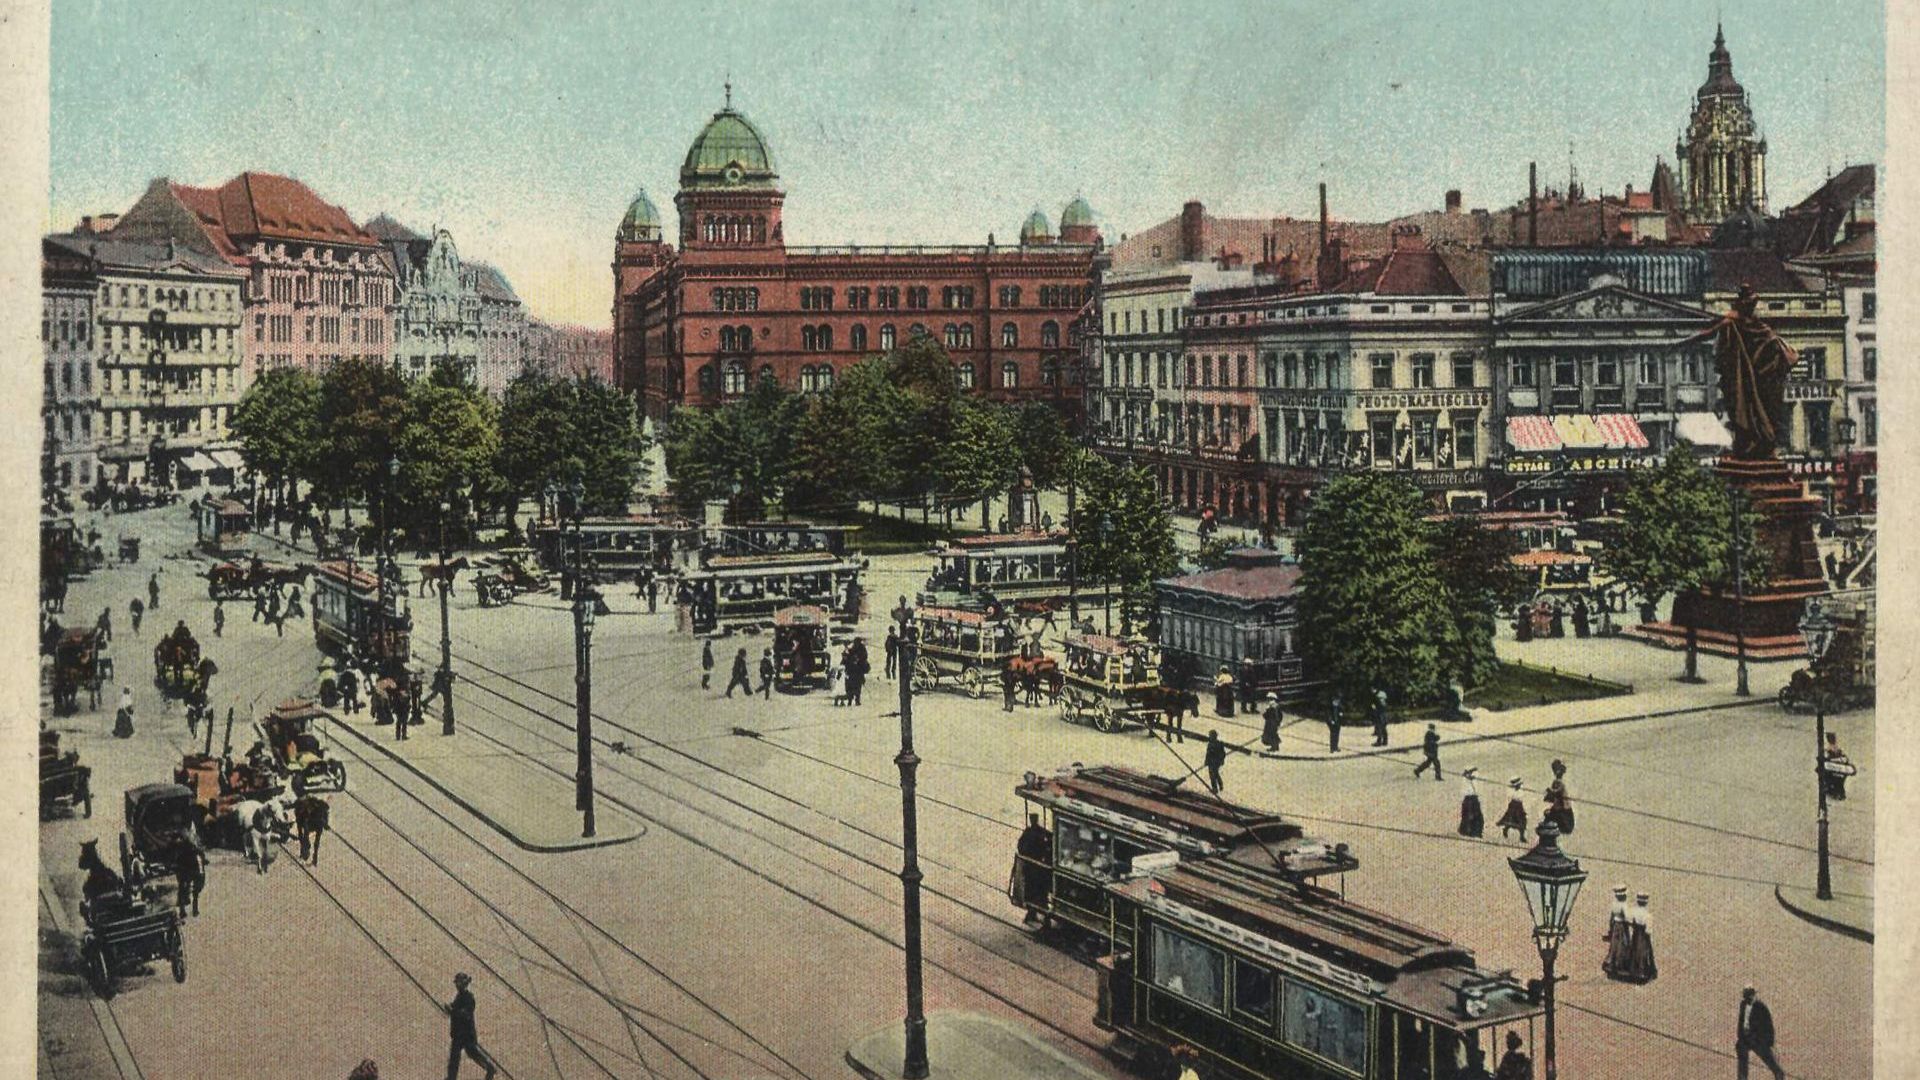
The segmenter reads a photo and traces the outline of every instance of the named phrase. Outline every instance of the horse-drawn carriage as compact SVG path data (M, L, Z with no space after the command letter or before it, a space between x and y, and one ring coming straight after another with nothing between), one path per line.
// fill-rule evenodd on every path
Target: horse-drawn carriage
M972 697L982 697L1004 667L1019 655L1018 635L1012 623L993 612L957 607L923 606L914 611L918 641L911 676L915 693L939 689L944 680Z
M1175 706L1170 703L1171 692L1162 686L1157 649L1142 638L1125 639L1099 634L1079 634L1064 638L1063 684L1059 702L1062 720L1091 723L1098 731L1112 732L1132 723L1150 724L1154 718L1166 715Z
M217 672L210 659L203 659L200 645L182 621L175 629L157 642L154 651L155 682L165 698L171 699L191 697L205 686L207 677Z
M185 981L186 970L179 912L164 898L164 889L131 877L116 876L102 861L93 842L83 843L79 867L88 871L79 912L86 927L80 938L81 961L87 978L101 998L110 998L116 990L116 977L130 967L158 960L168 960L176 983Z
M274 769L287 778L295 794L328 791L345 791L346 771L343 761L328 756L314 729L316 721L328 719L328 714L311 701L297 699L283 702L257 724Z
M42 730L40 734L39 769L40 815L43 820L50 817L54 808L61 804L84 809L84 817L92 817L91 768L79 763L79 751L71 750L62 753L59 748L59 732Z
M548 574L540 569L531 557L533 553L530 548L503 548L492 559L483 561L491 568L475 575L474 581L480 607L495 607L503 605L522 593L545 591L550 586L551 580Z
M230 561L217 563L206 571L209 598L216 600L249 598L262 588L279 588L299 584L307 577L309 567L269 563L254 557L245 564Z
M183 846L201 847L200 824L193 790L179 783L151 783L126 790L124 797L125 827L119 838L121 874L130 885L173 875Z
M831 664L831 619L824 609L811 605L797 605L778 610L774 616L773 647L776 685L784 691L801 692L826 685Z
M89 710L98 707L101 688L110 670L110 662L103 656L104 636L96 627L67 629L60 633L53 645L51 684L54 709L57 715L69 715L77 711L79 693L83 690L88 694Z

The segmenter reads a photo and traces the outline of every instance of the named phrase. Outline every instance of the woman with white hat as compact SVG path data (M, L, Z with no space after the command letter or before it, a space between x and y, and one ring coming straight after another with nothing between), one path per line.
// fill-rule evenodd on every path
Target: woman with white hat
M1515 832L1521 841L1525 841L1529 826L1526 809L1521 791L1521 777L1515 776L1509 780L1510 791L1509 802L1502 816L1497 823L1504 839L1509 831Z
M1628 888L1624 885L1616 885L1613 889L1614 898L1609 913L1608 928L1602 939L1609 945L1602 965L1603 971L1609 978L1624 979L1630 963L1631 937L1628 928Z
M1623 977L1632 982L1645 984L1658 976L1650 934L1650 921L1648 909L1649 893L1641 892L1635 895L1635 905L1626 912L1626 917L1629 945L1628 965Z

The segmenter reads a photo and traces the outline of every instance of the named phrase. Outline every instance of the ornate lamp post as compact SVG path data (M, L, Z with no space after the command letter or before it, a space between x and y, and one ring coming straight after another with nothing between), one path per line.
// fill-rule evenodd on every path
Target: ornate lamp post
M1538 826L1536 845L1524 855L1507 859L1525 897L1534 923L1533 938L1543 964L1543 991L1545 1010L1545 1029L1544 1076L1549 1080L1557 1079L1555 1028L1555 983L1554 964L1558 949L1567 936L1567 924L1578 892L1588 875L1575 860L1567 856L1558 846L1559 827L1549 819Z
M601 595L591 586L592 560L586 551L581 526L584 513L584 495L581 485L576 481L556 493L557 512L566 520L557 523L563 538L571 531L567 563L563 572L563 584L570 587L575 631L576 685L576 807L583 815L582 837L595 837L595 823L592 752L591 669L591 637Z
M923 1080L930 1075L923 998L920 893L921 874L917 862L917 821L915 775L919 761L912 742L912 721L913 667L918 647L910 609L903 595L894 613L900 625L898 663L899 708L901 747L895 761L900 771L903 812L903 865L900 875L904 890L905 949L907 1013L905 1020L905 1047L902 1080Z
M1817 794L1817 848L1816 899L1832 900L1829 848L1828 769L1824 756L1826 676L1821 663L1831 643L1837 623L1823 607L1809 602L1804 609L1799 628L1808 646L1811 693L1816 712L1815 770Z
M370 641L371 646L383 653L391 640L388 607L388 580L390 554L389 550L387 509L391 485L396 481L400 470L400 463L397 456L390 456L380 477L375 563L377 605L376 610L377 636ZM406 657L377 656L383 667L398 660L404 664Z
M452 735L455 730L453 683L450 655L449 597L452 590L452 573L449 567L450 555L446 529L446 517L453 508L451 499L453 489L450 485L448 493L439 503L439 541L442 578L438 583L441 632L441 658L439 680L442 690L442 713L443 735Z

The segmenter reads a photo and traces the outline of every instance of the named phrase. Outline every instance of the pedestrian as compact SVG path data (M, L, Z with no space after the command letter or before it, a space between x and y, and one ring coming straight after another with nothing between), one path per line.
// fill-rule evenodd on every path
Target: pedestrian
M897 627L889 626L884 648L885 657L884 664L884 674L890 680L895 678L899 646Z
M112 640L112 628L110 606L103 609L95 624L104 644L110 644Z
M1383 747L1388 745L1388 721L1387 696L1384 690L1376 690L1371 712L1373 732L1373 747Z
M1523 843L1526 838L1529 824L1521 788L1521 777L1515 776L1510 779L1510 791L1508 804L1497 824L1505 840L1509 831L1513 831Z
M1562 760L1556 759L1550 764L1554 779L1546 791L1544 796L1547 807L1544 817L1555 822L1562 836L1573 834L1575 825L1575 819L1564 778L1568 767Z
M832 695L832 705L838 707L846 705L848 700L846 676L846 671L844 665L830 665L829 679Z
M1748 983L1743 989L1738 1015L1736 1033L1737 1077L1743 1080L1748 1076L1748 1058L1750 1053L1758 1058L1771 1072L1775 1080L1783 1080L1785 1074L1774 1054L1775 1033L1770 1011L1764 1002L1759 999L1754 986Z
M649 614L657 613L657 608L659 592L659 582L657 576L649 575L646 584L646 595Z
M133 634L138 635L145 608L144 603L136 596L129 604L130 620Z
M1610 978L1624 980L1631 963L1631 937L1628 927L1629 906L1627 885L1613 886L1613 900L1609 911L1607 931L1602 936L1608 947L1602 963L1602 972Z
M266 615L267 591L263 585L254 589L254 601L251 622L261 622Z
M1224 786L1220 770L1226 759L1226 749L1219 737L1218 730L1210 730L1203 760L1208 774L1208 784L1215 795L1221 794Z
M149 599L148 604L149 609L157 612L160 608L160 591L158 581L158 571L156 570L150 576L147 589Z
M710 689L710 682L712 671L715 665L711 640L703 640L701 663L702 670L701 679L701 689Z
M1508 1031L1505 1042L1506 1049L1493 1080L1532 1080L1532 1061L1522 1050L1523 1040L1517 1031Z
M1019 675L1010 663L1002 667L1000 675L1001 686L1003 693L1003 711L1010 713L1014 710L1015 699L1019 684Z
M1626 980L1643 985L1658 976L1650 934L1649 894L1645 892L1636 893L1634 906L1626 911L1626 927L1628 934L1628 962L1625 975Z
M302 595L300 586L296 583L292 588L286 605L285 616L289 618L303 618L305 614L302 602Z
M765 648L760 659L758 667L760 679L759 691L765 699L770 699L771 689L774 681L775 667L771 648Z
M444 730L445 721L452 708L451 694L454 680L450 669L442 667L435 670L425 702L429 702L438 699L440 712L443 722L443 733L451 734L450 730Z
M1566 629L1566 616L1564 608L1557 602L1552 605L1549 637L1556 639L1564 638Z
M134 708L129 687L123 687L121 701L116 713L113 735L122 739L130 738L134 733Z
M1525 643L1533 639L1533 629L1534 609L1531 603L1522 603L1516 610L1514 622L1515 637L1517 642Z
M1044 930L1050 923L1050 896L1052 872L1052 836L1042 824L1038 814L1029 814L1029 823L1017 841L1017 867L1010 885L1016 893L1014 903L1026 909L1024 924L1041 923Z
M1335 692L1329 703L1327 719L1329 742L1329 753L1337 753L1339 749L1341 729L1343 721L1343 697Z
M359 676L350 665L346 665L341 671L338 677L337 684L345 712L350 715L358 714L361 710L361 703L359 695Z
M1476 838L1482 837L1484 830L1484 813L1477 787L1477 772L1475 767L1467 767L1462 773L1463 786L1458 831L1460 835Z
M1438 782L1442 780L1442 772L1439 757L1440 738L1435 723L1430 722L1422 739L1423 759L1416 767L1414 776L1418 777L1430 765L1434 772L1434 779Z
M1215 710L1218 716L1230 718L1234 715L1233 707L1234 697L1234 681L1229 668L1223 664L1219 668L1214 680Z
M217 601L212 617L214 634L217 638L223 636L223 631L226 620L223 601Z
M173 869L176 877L176 905L179 916L184 919L191 909L191 915L198 916L200 895L204 888L206 859L204 854L195 843L187 842L176 845Z
M462 1054L485 1070L485 1077L491 1080L495 1074L495 1065L478 1042L475 1015L476 1001L469 988L472 980L468 974L463 972L455 975L456 996L448 1005L450 1020L450 1045L447 1063L446 1080L458 1080Z
M871 667L868 651L863 638L856 637L848 649L847 675L850 704L857 706L862 703L862 690Z
M1264 699L1262 742L1268 752L1278 753L1281 743L1280 733L1283 717L1281 704L1277 693L1269 692Z
M1585 639L1590 636L1591 628L1588 608L1582 596L1576 595L1572 602L1572 621L1576 639Z
M749 672L749 665L746 649L742 646L737 652L732 664L730 680L726 688L724 696L730 699L736 686L742 690L750 697L753 693Z

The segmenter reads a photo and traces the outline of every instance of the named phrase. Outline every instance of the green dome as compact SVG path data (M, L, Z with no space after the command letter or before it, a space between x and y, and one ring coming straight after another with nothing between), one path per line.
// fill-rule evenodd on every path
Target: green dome
M1051 224L1043 211L1035 208L1021 227L1020 236L1022 243L1029 243L1039 240L1052 240L1054 235Z
M1061 229L1082 226L1094 226L1093 213L1090 206L1083 197L1076 196L1066 207L1062 214Z
M776 178L772 157L762 136L743 115L727 107L716 113L690 146L681 170L681 187L735 187L766 184Z
M620 227L619 238L623 240L659 240L661 236L661 219L657 208L642 188L633 200Z

